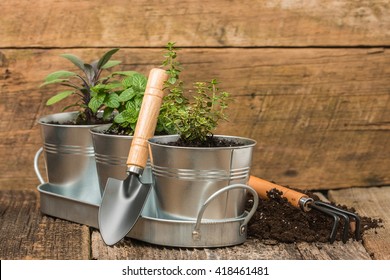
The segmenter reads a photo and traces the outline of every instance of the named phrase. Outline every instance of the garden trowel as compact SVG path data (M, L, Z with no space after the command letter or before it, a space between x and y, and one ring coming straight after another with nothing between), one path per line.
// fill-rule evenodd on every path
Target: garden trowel
M139 178L146 165L148 154L147 140L153 136L156 126L160 108L163 97L163 86L168 77L165 70L155 68L151 70L149 76L134 135L132 141L127 161L127 177L124 181L111 178L108 179L103 195L98 217L100 232L104 242L108 245L113 245L125 237L135 224L140 215L151 188L151 184L142 183Z

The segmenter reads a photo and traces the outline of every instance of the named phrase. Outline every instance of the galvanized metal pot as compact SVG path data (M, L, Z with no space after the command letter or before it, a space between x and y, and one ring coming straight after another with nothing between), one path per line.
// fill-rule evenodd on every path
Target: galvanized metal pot
M166 143L177 141L178 135L149 138L149 145L154 185L154 189L156 193L157 207L159 211L159 218L179 220L195 220L206 199L226 186L234 184L246 184L249 178L253 148L257 144L254 140L246 138L216 135L218 137L237 141L243 145L232 147L202 148L170 146ZM236 189L225 193L214 200L203 214L203 219L226 219L239 217L244 213L246 194L245 190Z
M76 195L78 199L86 199L94 192L90 190L98 187L98 181L93 144L89 130L98 125L66 125L61 123L68 121L73 120L77 117L78 112L64 112L45 116L39 119L38 123L40 124L43 143L43 147L36 153L34 165L39 180L43 183L44 180L38 168L38 160L39 156L43 151L48 182L53 185L60 187L65 195L69 194Z
M92 138L95 152L97 173L99 182L100 193L103 194L106 183L108 178L114 178L120 180L124 180L127 176L126 172L127 168L126 162L133 136L105 134L104 133L111 125L104 125L97 127L91 129ZM145 183L151 183L152 181L151 177L150 164L148 164L143 173L141 180Z

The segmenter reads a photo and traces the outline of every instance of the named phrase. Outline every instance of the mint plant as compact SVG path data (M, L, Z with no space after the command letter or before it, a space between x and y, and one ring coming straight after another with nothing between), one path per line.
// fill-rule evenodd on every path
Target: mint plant
M188 145L191 143L197 143L201 145L209 140L213 136L213 132L218 125L219 121L227 119L225 110L228 106L229 99L229 93L219 89L217 80L213 79L208 82L194 82L193 89L188 92L193 95L191 99L184 96L184 83L179 77L181 70L180 63L176 61L177 55L174 43L167 43L167 51L163 65L168 68L167 72L170 77L166 83L165 86L169 93L164 99L160 113L159 122L162 128L170 134L178 133L182 142Z
M62 54L61 56L67 59L81 70L82 74L70 71L64 70L57 71L47 75L41 87L54 84L60 84L69 89L59 92L48 100L46 105L52 105L76 94L79 98L77 102L69 106L63 108L64 111L72 107L79 107L79 113L76 124L92 124L100 122L97 114L99 110L104 109L104 119L107 120L114 109L120 106L118 98L115 94L109 95L106 93L122 85L117 81L112 81L114 75L128 76L134 72L121 71L123 72L116 72L108 76L101 78L102 72L115 66L121 63L118 60L109 60L119 49L115 48L108 51L98 60L89 63L85 63L79 58L72 54Z
M102 102L107 108L112 108L107 113L111 114L111 110L115 109L117 113L110 128L108 129L107 133L126 135L133 135L140 111L145 90L146 89L147 79L144 75L136 72L120 81L122 87L120 91L112 92L108 94L105 92L106 96L116 96L113 98L111 97L115 104L111 104L110 98L104 98L104 100L108 102Z

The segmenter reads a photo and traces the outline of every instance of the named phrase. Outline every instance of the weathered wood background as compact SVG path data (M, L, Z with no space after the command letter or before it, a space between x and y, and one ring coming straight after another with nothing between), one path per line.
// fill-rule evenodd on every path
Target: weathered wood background
M38 88L44 77L52 71L73 67L58 54L73 53L88 61L96 58L110 47L121 47L115 58L124 61L118 69L133 69L147 73L150 68L161 64L164 45L169 41L174 41L183 48L179 57L185 68L183 78L189 81L217 78L222 82L221 87L232 93L236 100L230 110L230 122L223 125L217 132L251 137L258 141L253 162L253 173L266 179L302 188L327 189L355 186L379 186L390 185L390 55L390 4L388 0L257 0L206 1L192 0L171 1L157 0L126 1L122 0L56 0L1 0L0 5L0 159L0 189L34 189L38 183L33 170L33 156L41 144L39 128L36 122L39 116L57 111L60 107L45 107L45 102L52 95L48 90Z

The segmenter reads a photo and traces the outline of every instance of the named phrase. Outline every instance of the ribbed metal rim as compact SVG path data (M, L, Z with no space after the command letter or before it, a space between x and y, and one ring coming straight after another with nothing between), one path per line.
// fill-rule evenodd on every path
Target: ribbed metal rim
M248 177L250 171L250 167L232 169L228 171L226 170L210 170L188 169L184 169L170 168L154 165L152 167L153 175L163 177L172 178L176 178L182 180L192 181L203 180L233 180L244 179Z

